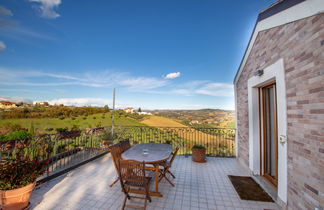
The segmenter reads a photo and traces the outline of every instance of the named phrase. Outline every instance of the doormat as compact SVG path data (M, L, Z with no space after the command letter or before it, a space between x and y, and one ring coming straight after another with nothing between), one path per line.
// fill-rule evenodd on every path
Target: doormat
M250 177L236 176L228 175L228 176L234 187L240 198L244 200L262 201L265 202L274 202L272 198L262 189L258 183L257 183Z

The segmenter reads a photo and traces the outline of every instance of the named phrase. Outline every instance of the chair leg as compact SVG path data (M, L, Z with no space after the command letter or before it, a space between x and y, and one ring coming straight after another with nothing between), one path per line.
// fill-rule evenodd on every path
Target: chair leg
M151 202L151 198L149 194L149 191L148 186L145 188L146 192L146 199L150 200L148 201Z
M159 182L164 178L174 187L175 186L173 182L172 184L172 182L169 178L168 179L166 175L168 171L168 169L165 170L161 172L161 177L159 178Z
M169 180L165 175L164 178L174 187L176 186L171 182L173 181Z
M159 176L159 182L166 176L166 172L163 170L161 170Z
M122 210L126 209L125 208L128 196L129 195L125 195L124 202L122 208Z
M171 171L167 170L167 174L168 173L174 178L176 178L174 175Z
M146 210L147 203L147 199L144 199L144 210Z
M109 186L110 187L111 187L119 181L119 177L117 178L116 179L116 180L112 182Z

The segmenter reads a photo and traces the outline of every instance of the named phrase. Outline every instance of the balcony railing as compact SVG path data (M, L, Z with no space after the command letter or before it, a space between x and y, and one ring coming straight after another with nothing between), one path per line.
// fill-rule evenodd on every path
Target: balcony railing
M179 154L186 155L191 155L191 150L192 146L196 144L203 145L206 149L206 153L210 156L231 157L235 156L235 129L217 128L201 128L179 127L117 127L115 130L115 139L129 139L133 144L142 143L154 142L159 143L169 143L173 145L173 146L180 145Z
M234 139L235 133L235 129L211 128L170 127L144 127L129 126L131 127L119 126L112 131L110 127L104 127L89 129L82 131L75 131L63 133L44 135L27 139L4 141L0 142L0 160L4 161L9 158L13 158L18 151L23 151L24 155L32 159L36 157L41 160L49 160L47 173L41 178L44 179L57 176L77 166L107 153L108 146L121 140L125 139L129 139L132 144L153 142L158 143L168 143L174 146L180 145L179 155L190 155L192 146L196 144L203 145L206 149L206 153L210 156L231 157L235 156L235 143Z

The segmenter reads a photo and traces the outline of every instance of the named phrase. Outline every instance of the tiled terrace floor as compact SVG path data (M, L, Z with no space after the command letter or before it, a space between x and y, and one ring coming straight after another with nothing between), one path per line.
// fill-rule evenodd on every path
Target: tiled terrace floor
M177 156L172 169L176 177L174 180L176 186L173 187L163 179L160 184L160 190L164 196L162 198L152 197L152 202L148 204L148 209L186 209L184 210L196 209L278 209L278 206L274 203L249 201L241 200L234 189L227 176L228 174L237 175L248 175L234 158L220 158L208 157L207 163L196 163L192 162L190 157ZM115 177L115 170L109 154L101 158L91 162L72 171L67 174L52 180L40 186L33 192L31 200L32 204L32 209L74 209L121 209L121 207L124 196L118 183L111 188L108 185L112 182ZM156 186L152 182L151 187Z

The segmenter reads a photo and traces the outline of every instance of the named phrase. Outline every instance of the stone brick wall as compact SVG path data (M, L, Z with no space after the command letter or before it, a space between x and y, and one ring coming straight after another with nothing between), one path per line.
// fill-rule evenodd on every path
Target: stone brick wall
M259 32L253 47L237 83L237 118L238 122L237 126L238 130L238 158L243 164L248 165L249 148L248 141L249 137L248 120L248 96L247 81L257 69L262 69L274 63L281 58L284 58L285 77L286 83L287 117L288 175L288 209L312 209L320 207L324 209L324 12L317 15L280 26Z

